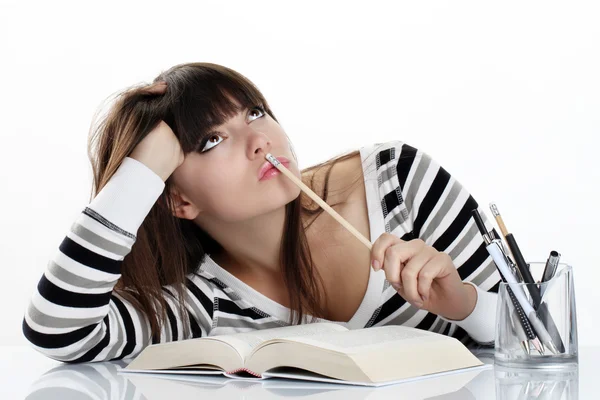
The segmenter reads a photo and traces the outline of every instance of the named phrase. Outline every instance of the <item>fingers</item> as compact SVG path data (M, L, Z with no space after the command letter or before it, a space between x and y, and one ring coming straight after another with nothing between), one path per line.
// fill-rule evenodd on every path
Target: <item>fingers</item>
M166 90L168 84L164 81L159 81L149 86L147 89L150 93L155 94L164 94Z
M423 265L418 275L417 282L417 290L423 303L427 302L430 297L430 292L433 280L439 277L443 272L446 260L442 260L442 258L450 258L446 253L438 252Z
M372 246L372 262L375 270L383 269L389 283L410 303L418 307L423 307L430 297L430 291L434 280L444 274L444 269L448 263L449 256L425 244L424 240L418 239L404 241L393 235L384 232ZM379 261L380 267L375 266L375 261Z
M419 289L419 287L426 288L425 292L428 294L431 281L428 283L420 282L422 272L425 266L429 264L432 259L436 256L437 250L429 246L421 246L419 251L405 264L400 273L400 277L404 294L404 298L409 302L419 307L423 306L424 300L421 295L423 294ZM427 272L427 276L429 276L435 267L431 268ZM432 279L435 278L435 274Z
M386 251L392 244L404 241L395 236L386 232L382 233L373 244L371 251L371 263L375 271L380 270L383 266Z
M426 246L422 240L417 239L408 242L398 241L385 250L383 268L385 272L387 280L394 286L404 286L402 272L405 268L405 264L419 254Z
M402 283L400 277L400 272L404 263L404 259L402 258L401 251L402 243L396 243L387 248L384 255L383 268L386 276L386 280L397 290L398 290Z

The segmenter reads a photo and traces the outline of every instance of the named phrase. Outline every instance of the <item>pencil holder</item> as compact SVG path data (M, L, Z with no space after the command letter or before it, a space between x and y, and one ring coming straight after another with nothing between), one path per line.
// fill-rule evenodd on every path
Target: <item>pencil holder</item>
M501 282L498 293L497 313L494 360L497 365L508 367L529 368L563 368L576 367L578 362L578 337L575 296L572 267L566 264L559 264L556 273L551 280L531 284L523 283L513 284ZM541 276L545 263L534 262L529 264L533 277Z

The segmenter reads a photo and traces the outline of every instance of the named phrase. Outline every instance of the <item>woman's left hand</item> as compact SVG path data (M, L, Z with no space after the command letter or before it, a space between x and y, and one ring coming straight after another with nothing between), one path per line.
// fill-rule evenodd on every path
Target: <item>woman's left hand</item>
M371 261L375 270L384 269L386 278L402 297L415 306L451 320L461 320L465 318L473 311L477 298L477 294L475 288L468 284L463 283L449 255L444 252L440 252L420 239L406 241L386 232L381 235L373 244L371 254ZM379 268L375 262L379 262Z

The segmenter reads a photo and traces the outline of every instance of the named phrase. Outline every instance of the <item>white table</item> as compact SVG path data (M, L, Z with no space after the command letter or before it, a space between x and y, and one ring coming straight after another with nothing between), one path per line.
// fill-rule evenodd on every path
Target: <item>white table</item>
M579 368L565 373L523 372L509 371L497 367L482 371L470 380L466 379L460 374L377 388L371 388L314 383L266 380L262 382L233 381L223 378L208 378L202 383L191 383L137 375L116 373L128 362L110 362L73 365L59 363L43 356L27 346L0 346L0 399L39 399L50 400L83 399L178 399L269 399L289 396L304 399L423 399L427 398L444 399L563 399L599 399L597 386L593 381L599 379L596 368L600 367L600 347L580 347ZM489 354L478 354L484 363L493 364L493 357ZM535 393L543 389L543 393L536 397Z

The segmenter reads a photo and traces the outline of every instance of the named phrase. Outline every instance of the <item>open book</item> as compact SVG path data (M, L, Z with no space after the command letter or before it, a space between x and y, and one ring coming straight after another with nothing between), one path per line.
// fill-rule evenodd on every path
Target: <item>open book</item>
M400 326L386 326L352 330L333 323L314 323L261 330L229 335L223 335L150 345L143 350L122 372L224 375L231 378L256 380L274 377L371 386L378 386L446 373L463 371L486 366L455 338L419 329Z

